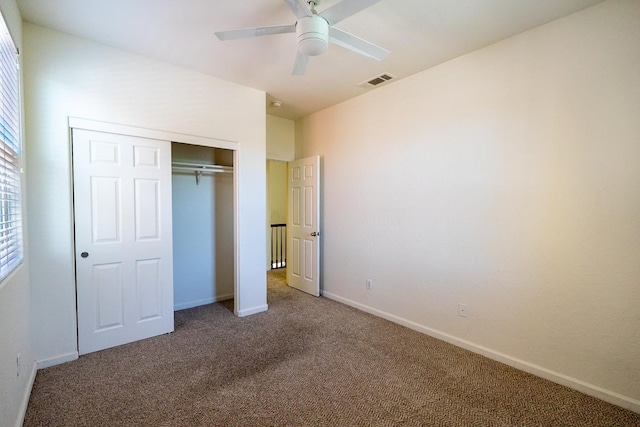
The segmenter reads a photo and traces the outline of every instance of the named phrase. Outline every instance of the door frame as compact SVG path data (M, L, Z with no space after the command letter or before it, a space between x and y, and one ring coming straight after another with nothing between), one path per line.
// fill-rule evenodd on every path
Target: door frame
M80 129L138 137L163 140L199 146L225 149L233 151L233 218L234 246L233 250L234 256L234 314L238 316L240 304L239 273L239 225L238 221L239 213L239 169L240 157L239 152L240 144L234 141L176 133L98 121L74 117L69 117L68 122L70 145L72 141L72 129ZM72 228L74 247L74 261L75 259L75 227ZM74 191L72 187L72 196Z

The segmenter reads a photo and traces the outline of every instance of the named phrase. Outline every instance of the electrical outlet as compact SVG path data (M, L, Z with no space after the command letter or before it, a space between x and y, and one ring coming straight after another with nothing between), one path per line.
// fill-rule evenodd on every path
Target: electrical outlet
M367 279L366 282L366 289L368 290L372 290L373 288L372 280L371 279Z
M21 366L21 354L19 353L16 358L16 376L18 377L20 376Z
M466 318L468 313L468 309L467 304L459 303L458 306L458 314L460 317L464 317Z

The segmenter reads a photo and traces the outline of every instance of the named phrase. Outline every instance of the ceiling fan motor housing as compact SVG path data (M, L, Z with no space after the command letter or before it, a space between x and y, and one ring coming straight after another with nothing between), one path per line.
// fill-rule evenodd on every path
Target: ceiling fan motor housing
M301 17L297 22L296 29L298 50L302 53L309 56L316 56L325 52L328 47L328 39L329 25L325 19L317 15Z

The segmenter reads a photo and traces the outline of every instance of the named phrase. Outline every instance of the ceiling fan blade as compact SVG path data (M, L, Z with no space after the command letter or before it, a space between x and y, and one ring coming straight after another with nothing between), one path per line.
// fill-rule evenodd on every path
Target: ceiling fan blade
M309 57L306 55L298 51L295 58L294 65L292 71L292 75L304 75L305 72L309 61Z
M263 27L259 27L225 31L215 32L215 35L222 41L255 37L267 35L290 33L295 32L295 24L290 25L286 25Z
M330 7L318 15L322 16L331 26L379 2L381 0L344 0Z
M312 13L307 4L305 0L284 0L287 5L298 19L307 16L311 16Z
M342 30L330 26L329 31L329 40L333 43L360 54L377 60L384 60L390 53L390 51L373 44L350 34Z

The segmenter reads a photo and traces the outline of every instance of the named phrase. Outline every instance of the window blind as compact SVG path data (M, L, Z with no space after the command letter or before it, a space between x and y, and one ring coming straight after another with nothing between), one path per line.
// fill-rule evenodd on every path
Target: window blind
M20 99L18 58L17 51L3 17L0 16L0 80L0 280L4 279L22 260L22 222L21 199L20 154L21 149L20 130Z

